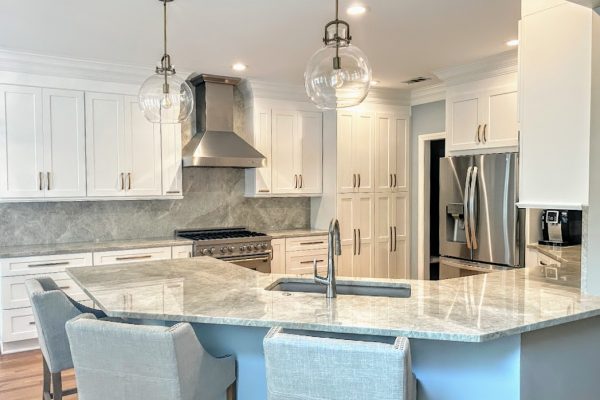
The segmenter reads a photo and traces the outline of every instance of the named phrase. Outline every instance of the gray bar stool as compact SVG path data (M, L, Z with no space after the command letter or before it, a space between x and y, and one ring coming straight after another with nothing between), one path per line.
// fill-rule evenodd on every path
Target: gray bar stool
M43 400L60 400L64 397L78 392L75 388L63 391L61 375L61 371L73 368L73 363L71 357L68 340L65 329L65 322L83 313L93 313L99 317L107 316L101 311L90 308L73 300L65 294L51 278L47 277L27 279L25 283L32 308L40 346L43 356ZM52 385L52 392L49 390Z
M223 399L227 393L227 399L234 399L236 375L234 357L215 358L206 352L198 340L192 327L187 323L180 323L170 327L132 325L98 320L91 314L83 314L68 322L66 328L72 353L80 399L89 400L190 400L194 399L209 400Z
M391 338L368 336L328 334L327 333L285 330L281 328L273 328L266 336L263 343L266 363L268 396L269 400L396 400L416 400L416 380L412 372L409 340L403 337Z

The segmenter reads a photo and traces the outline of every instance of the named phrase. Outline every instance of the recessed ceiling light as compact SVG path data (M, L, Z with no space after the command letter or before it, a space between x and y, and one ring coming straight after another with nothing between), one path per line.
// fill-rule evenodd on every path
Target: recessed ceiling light
M375 86L379 85L380 81L376 80L371 80L371 85Z
M232 69L236 71L245 71L247 69L247 65L246 65L242 63L236 63L232 65Z
M508 41L507 40L506 45L511 47L518 46L519 42L519 40L517 39L513 39Z
M365 6L357 4L358 5L353 5L347 8L347 13L350 15L359 15L364 14L367 10L367 8Z

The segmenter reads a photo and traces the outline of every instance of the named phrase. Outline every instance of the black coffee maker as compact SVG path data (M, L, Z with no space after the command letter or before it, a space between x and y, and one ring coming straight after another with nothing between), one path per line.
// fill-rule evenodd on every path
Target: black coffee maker
M542 227L542 232L543 240L538 241L540 244L557 246L565 246L581 244L582 220L582 212L575 210L544 210L541 217Z

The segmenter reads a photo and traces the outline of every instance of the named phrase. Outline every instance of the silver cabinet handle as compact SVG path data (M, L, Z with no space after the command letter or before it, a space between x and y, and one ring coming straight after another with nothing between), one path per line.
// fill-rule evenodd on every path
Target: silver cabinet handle
M471 244L473 249L477 249L478 245L476 235L475 207L475 191L477 182L478 168L477 166L473 166L473 171L471 176L471 180L469 200L470 203L469 208L470 220L471 240Z
M393 229L390 225L389 229L390 241L390 253L393 252L393 244L392 239L393 241Z
M262 193L268 193L271 191L267 189L261 189L257 192Z
M353 188L356 188L356 174L353 174Z
M301 261L300 264L310 264L324 262L324 260L322 259L314 259L316 260L306 261Z
M358 235L357 241L358 245L358 249L357 252L359 256L361 253L361 233L360 228L357 229Z
M47 190L51 190L51 182L50 184L51 178L51 173L49 172L46 173L47 179Z
M486 133L487 128L487 124L484 124L483 131L483 143L485 144L487 142Z
M323 244L326 242L322 241L314 241L310 242L304 242L298 243L301 245L312 245Z
M41 172L40 171L38 176L39 180L39 190L42 191L43 189L43 173Z
M388 175L390 176L390 180L389 187L392 188L393 186L393 174Z
M303 188L303 175L301 174L299 175L300 183L300 188Z
M29 325L33 326L36 325L35 321L31 321L30 320Z
M132 180L131 173L130 171L127 175L128 185L128 190L131 190L132 184Z
M394 177L394 187L398 188L396 187L398 187L397 182L397 175L395 172Z
M481 125L479 124L477 128L476 139L478 143L481 143L480 133L481 129Z
M357 185L359 189L361 186L361 174L359 174L361 173L357 174L358 178Z
M356 229L353 229L353 255L356 255Z
M464 225L466 240L466 244L468 249L472 249L470 238L470 229L469 216L468 212L469 206L470 180L473 167L469 165L467 172L465 182L463 202L463 213Z
M128 260L147 259L152 258L152 255L142 255L138 256L134 256L120 257L116 257L115 260L117 261Z
M393 236L394 240L394 252L396 252L397 248L397 228L398 227L394 226L394 232Z
M28 267L31 268L38 268L45 267L58 266L69 265L69 264L68 260L67 262L52 262L36 264L29 264Z
M125 188L124 177L124 173L120 173L121 189L122 192Z
M298 187L298 177L295 173L294 177L295 183L295 189L299 188Z
M168 191L165 193L170 194L179 194L182 192L178 191Z

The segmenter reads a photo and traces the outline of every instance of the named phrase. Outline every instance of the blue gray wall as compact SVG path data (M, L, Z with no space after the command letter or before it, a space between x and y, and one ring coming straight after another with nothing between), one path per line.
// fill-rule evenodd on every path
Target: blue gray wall
M445 131L445 101L442 100L437 102L429 103L412 107L411 114L411 215L411 277L416 278L418 274L417 257L417 235L418 185L418 135L443 132Z

